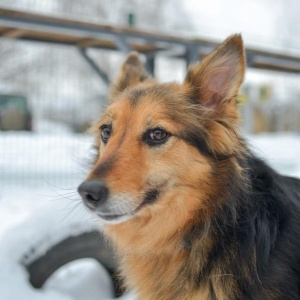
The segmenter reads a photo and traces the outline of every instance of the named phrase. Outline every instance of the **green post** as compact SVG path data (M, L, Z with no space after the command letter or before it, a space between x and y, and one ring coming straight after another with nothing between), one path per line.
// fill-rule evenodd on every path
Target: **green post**
M129 27L134 27L135 25L135 14L133 12L129 12L128 15L127 22Z

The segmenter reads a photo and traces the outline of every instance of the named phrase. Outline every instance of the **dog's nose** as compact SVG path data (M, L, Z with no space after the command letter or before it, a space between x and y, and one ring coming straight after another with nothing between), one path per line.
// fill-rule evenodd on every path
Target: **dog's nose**
M86 180L88 181L84 181L78 188L78 191L80 195L85 203L89 208L94 209L101 203L105 201L108 197L109 190L108 189L104 183L100 181L90 180Z

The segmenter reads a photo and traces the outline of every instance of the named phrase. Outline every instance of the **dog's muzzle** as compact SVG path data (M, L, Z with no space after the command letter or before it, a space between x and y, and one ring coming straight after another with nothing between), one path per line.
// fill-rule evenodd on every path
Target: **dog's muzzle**
M121 192L115 193L111 190L105 182L100 180L86 180L78 187L78 191L83 200L84 204L95 214L102 220L109 223L120 223L128 220L134 216L139 210L138 200L133 194ZM147 193L147 199L150 197Z

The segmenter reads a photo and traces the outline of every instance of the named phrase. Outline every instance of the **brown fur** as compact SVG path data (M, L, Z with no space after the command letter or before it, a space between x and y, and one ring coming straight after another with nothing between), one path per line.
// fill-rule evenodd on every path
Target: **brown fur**
M159 84L147 76L136 53L131 54L122 66L117 80L112 87L110 98L111 103L101 119L95 126L97 133L101 124L113 124L113 133L107 145L99 142L99 156L87 179L102 179L113 193L130 193L135 206L139 207L147 190L154 187L160 190L159 198L154 204L146 205L127 221L121 223L105 225L105 231L115 244L119 256L120 268L127 287L136 291L138 298L143 300L200 299L212 299L212 292L217 299L226 300L239 299L239 291L233 276L224 273L226 257L221 265L217 264L206 277L199 279L199 270L204 270L210 259L210 253L216 241L209 233L210 221L224 201L233 180L238 181L243 169L237 160L244 155L245 150L238 134L238 125L239 119L236 107L236 98L243 78L245 64L244 51L241 38L238 34L231 37L200 63L190 68L183 84L173 83ZM172 134L168 142L158 147L150 148L140 139L145 129L162 127ZM203 152L199 151L194 139L196 135L198 140L203 140ZM201 238L194 241L193 229L196 225Z

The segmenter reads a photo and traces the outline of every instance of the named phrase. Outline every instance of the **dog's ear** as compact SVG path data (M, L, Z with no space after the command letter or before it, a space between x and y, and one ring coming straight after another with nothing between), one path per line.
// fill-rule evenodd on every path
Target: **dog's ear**
M243 80L245 67L245 57L243 43L242 39L240 35L234 35L230 37L215 50L207 56L198 64L190 67L186 76L185 81L189 88L192 100L205 106L213 108L217 107L222 104L231 103L236 103L236 97L240 86Z
M149 77L141 61L137 52L131 52L126 59L122 65L119 71L116 81L112 85L110 89L109 99L112 103L118 95L123 92L126 88L131 87L135 85L148 79Z

